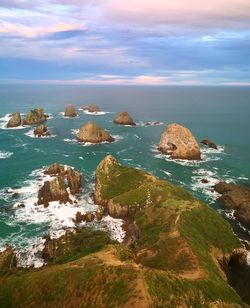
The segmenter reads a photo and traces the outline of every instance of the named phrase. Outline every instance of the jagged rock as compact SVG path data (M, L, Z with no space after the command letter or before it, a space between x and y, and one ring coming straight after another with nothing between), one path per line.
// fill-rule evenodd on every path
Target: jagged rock
M95 217L93 213L89 212L88 212L83 216L85 217L85 221L88 222L92 222L93 221Z
M190 131L190 130L178 124L174 123L167 126L165 130L162 134L160 139L159 150L163 153L171 156L171 158L176 159L199 160L201 159L201 154L199 145L194 137Z
M96 212L96 219L99 221L101 221L103 217L103 209L102 208L98 208Z
M38 127L34 129L34 135L39 137L43 137L51 135L50 134L50 133L45 125L39 125Z
M63 203L72 202L69 197L65 183L63 178L59 177L55 177L52 181L45 181L43 186L39 189L38 196L38 205L44 204L44 208L49 206L49 202L56 201L60 201L58 202Z
M70 193L74 195L74 194L78 194L80 193L81 183L81 173L77 171L73 171L73 169L69 167L68 167L66 171L66 175L68 183L68 185L70 189Z
M10 128L17 127L21 125L21 119L20 112L16 112L12 114L7 124L7 127Z
M44 115L44 110L41 108L38 108L34 109L29 112L28 113L23 121L23 125L33 125L42 123L46 121L48 117L45 113Z
M17 260L15 252L11 246L7 246L5 250L4 251L0 253L0 271L6 270L10 270L16 268L17 266Z
M92 113L97 113L101 111L98 105L92 104L88 105L83 107L84 110L89 112Z
M68 104L66 107L64 115L67 117L76 117L77 115L77 114L73 105L72 104Z
M207 139L203 140L200 142L210 148L217 149L218 148L216 144L213 142Z
M81 127L78 134L77 135L77 140L80 142L101 143L104 142L112 142L115 140L107 131L102 128L98 126L93 122L87 122L86 124Z
M249 229L250 229L250 189L247 187L242 186L232 183L220 182L214 186L214 190L222 195L222 196L219 197L217 201L223 205L226 209L231 209L235 210L234 216L245 226Z
M80 212L78 211L76 214L75 218L73 219L74 223L78 224L84 221L85 221L85 215L84 215Z
M204 179L201 180L201 183L205 184L209 183L209 180L204 178Z
M127 125L136 126L136 125L133 119L129 114L128 112L123 112L121 113L115 118L114 123L120 125Z
M231 253L221 254L217 258L221 266L226 270L226 267L243 266L247 264L247 259L248 251L244 248L235 248Z
M44 171L44 174L48 174L52 176L55 175L64 175L65 171L64 166L61 165L57 163L53 163L48 169Z

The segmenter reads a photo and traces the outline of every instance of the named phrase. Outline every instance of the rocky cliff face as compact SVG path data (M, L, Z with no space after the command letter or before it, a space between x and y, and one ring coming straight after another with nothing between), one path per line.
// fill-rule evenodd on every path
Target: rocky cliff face
M113 142L115 139L106 131L102 128L98 126L93 122L87 122L86 124L81 127L78 134L77 135L77 140L80 142L101 143L104 142Z
M72 104L68 104L66 107L64 115L67 117L76 117L77 115L77 114L73 105Z
M94 104L91 104L83 107L84 110L89 112L92 113L97 113L101 111L99 106Z
M218 202L222 204L227 209L231 209L236 210L234 214L237 219L238 220L246 227L250 230L250 189L247 187L242 186L232 183L220 182L214 186L215 191L221 194L221 197L219 197Z
M136 124L133 119L129 114L128 112L123 112L121 113L115 118L114 123L120 125L125 125L136 126Z
M21 119L20 112L16 112L12 114L9 121L8 120L7 127L10 128L17 127L21 125Z
M176 159L199 160L201 159L201 154L199 145L194 137L190 131L190 130L178 124L174 123L167 126L160 139L159 150L163 153L171 156L171 158Z
M45 111L41 108L38 108L31 110L26 116L23 121L23 125L33 125L42 123L46 121L48 117L44 112Z
M48 129L45 125L40 125L34 129L34 135L38 137L43 137L50 136L50 133Z

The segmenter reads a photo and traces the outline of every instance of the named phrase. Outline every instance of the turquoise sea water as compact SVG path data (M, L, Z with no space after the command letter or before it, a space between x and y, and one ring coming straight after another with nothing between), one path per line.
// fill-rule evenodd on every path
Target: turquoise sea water
M0 92L0 247L8 243L21 248L20 257L26 258L27 264L31 264L34 256L29 260L21 254L30 251L31 245L41 244L40 240L44 234L50 232L56 236L67 227L72 225L72 215L78 210L61 205L44 211L35 205L38 185L42 182L40 169L54 162L72 166L84 173L85 183L84 196L78 205L84 210L95 208L88 195L93 191L94 172L98 163L108 154L114 155L123 164L145 169L162 179L166 179L183 186L216 209L221 209L215 202L217 196L212 190L212 185L221 179L249 185L250 171L250 88L208 87L126 87L22 85L0 85ZM196 163L190 162L172 161L157 152L157 144L166 124L176 122L189 128L199 141L206 138L210 139L219 145L219 150L213 150L202 147L203 161ZM17 111L24 113L35 107L42 107L52 116L47 124L54 137L40 139L31 137L31 128L4 130L4 120L7 114ZM117 138L116 143L86 146L74 142L75 130L90 119L108 130ZM77 109L89 103L97 103L106 114L99 115L88 115L79 110L79 117L74 119L66 119L60 113L70 101ZM112 124L115 113L128 110L137 123L137 127L123 127ZM250 239L249 232L240 228L234 220L229 220L242 238ZM143 123L150 121L161 121L163 125L145 127ZM201 184L202 177L209 180L208 184ZM114 227L112 224L109 228L110 233Z

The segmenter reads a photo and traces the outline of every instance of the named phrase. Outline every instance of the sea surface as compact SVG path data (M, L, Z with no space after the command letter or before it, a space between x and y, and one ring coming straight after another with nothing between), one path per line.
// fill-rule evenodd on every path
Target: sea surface
M250 185L250 87L143 87L44 85L0 85L0 250L8 243L18 249L19 264L25 266L42 266L42 260L38 257L43 245L43 236L48 233L53 237L59 236L68 228L74 227L72 219L79 208L84 212L97 209L90 197L94 184L94 172L99 162L108 154L114 155L122 164L144 169L162 179L166 179L184 187L206 203L220 212L232 225L235 231L243 239L250 241L249 231L242 228L234 219L232 213L223 211L216 201L217 195L211 187L220 180L230 181ZM78 205L61 205L54 203L46 209L36 205L38 187L45 180L42 170L54 162L74 167L84 174L84 194ZM202 146L202 161L196 162L171 160L157 151L160 136L166 125L174 122L181 124L189 128L198 140L210 139L220 146L218 150L208 149ZM53 136L47 138L33 138L31 127L19 129L6 129L7 115L19 110L23 114L36 107L42 107L51 117L46 123ZM115 143L98 145L78 144L74 138L78 128L88 121L94 121L109 131L116 139ZM122 221L108 217L100 224L93 222L90 227L107 230L113 238L121 241L124 235L121 227ZM112 124L116 113L127 110L137 122L137 127L123 127ZM91 115L84 113L81 107L91 103L99 104L103 112L97 115ZM63 117L62 113L69 102L75 105L79 116L73 119ZM160 121L159 125L145 126L145 122ZM203 178L209 179L209 184L200 183Z

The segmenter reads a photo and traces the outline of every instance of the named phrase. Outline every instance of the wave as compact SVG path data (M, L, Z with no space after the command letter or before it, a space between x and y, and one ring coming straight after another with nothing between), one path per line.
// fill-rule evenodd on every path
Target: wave
M0 159L6 159L12 156L13 154L13 152L8 152L0 151Z
M114 112L101 111L97 112L90 112L86 110L82 109L84 108L79 108L80 111L84 111L82 112L85 113L87 115L99 116L109 114L114 114Z

